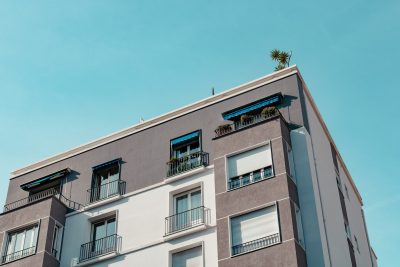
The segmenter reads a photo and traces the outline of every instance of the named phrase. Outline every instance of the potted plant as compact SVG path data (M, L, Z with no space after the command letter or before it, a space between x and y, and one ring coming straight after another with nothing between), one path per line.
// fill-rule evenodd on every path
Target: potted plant
M252 116L245 114L243 114L242 116L241 114L240 121L243 125L243 123L248 123L252 117Z
M223 135L221 134L227 133L232 131L232 125L230 124L221 124L223 125L219 125L215 131L215 132L217 135L218 136Z
M265 118L271 117L271 116L275 115L276 111L276 108L273 106L268 107L264 108L261 112L261 115Z

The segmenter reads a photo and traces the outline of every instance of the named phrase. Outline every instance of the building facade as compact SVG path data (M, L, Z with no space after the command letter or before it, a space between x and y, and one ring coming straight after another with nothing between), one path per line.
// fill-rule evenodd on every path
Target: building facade
M12 173L5 207L0 219L1 264L5 266L53 267L88 266L223 267L227 266L352 267L377 266L377 259L371 247L362 208L362 199L337 149L297 67L293 66L171 112L17 170Z

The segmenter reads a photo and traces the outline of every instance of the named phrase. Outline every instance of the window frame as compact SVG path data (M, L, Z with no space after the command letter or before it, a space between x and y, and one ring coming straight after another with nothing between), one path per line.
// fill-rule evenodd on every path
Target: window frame
M280 218L279 204L278 201L274 201L258 207L250 209L237 213L228 216L228 226L229 248L229 252L230 258L238 257L239 256L259 250L263 249L283 243L282 238L282 234ZM278 227L279 240L280 241L275 244L258 248L244 252L233 255L232 251L233 243L232 229L231 220L234 218L264 209L266 209L273 206L277 207L276 208L277 221Z
M60 260L62 244L64 231L64 225L63 227L60 223L56 222L54 227L53 230L52 250L52 255L58 260ZM56 256L54 256L53 251L54 250L58 251L57 252ZM56 234L56 229L58 230ZM56 235L56 237L54 236Z
M200 241L198 242L197 242L186 245L173 249L168 252L168 256L169 260L168 265L169 267L173 267L173 254L174 254L188 250L202 246L202 265L200 266L204 267L205 265L205 243L204 241Z
M175 154L175 149L174 151L173 147L174 146L171 141L184 136L192 134L198 132L198 138L199 148L199 152L201 152L203 151L202 146L202 130L200 129L193 131L174 138L170 139L169 144L170 142L170 158L178 158ZM182 146L183 148L183 145Z
M11 260L6 261L8 260L3 261L3 259L1 260L0 265L16 261L21 259L27 257L37 254L38 238L39 238L41 221L40 220L36 222L23 225L16 228L5 231L5 233L3 239L2 258L17 253L17 252L25 250L25 249L15 251L15 245L14 243L14 248L12 253L9 253L9 245L11 241L12 235L18 234L19 233L24 232L23 237L24 235L23 240L24 240L21 244L22 249L25 245L25 242L26 232L31 229L35 229L34 234L31 239L31 245L27 248L26 249L34 248L33 252L27 255L16 258Z
M239 189L249 185L253 184L270 179L274 177L275 177L274 160L273 152L272 148L272 144L271 140L268 140L242 149L229 153L224 156L225 160L225 181L226 192L227 192ZM262 168L264 170L270 167L271 169L271 175L267 177L262 178L256 181L252 181L252 177L249 178L250 182L244 185L239 186L231 189L229 187L229 183L232 178L239 178L239 181L242 175L233 177L230 177L229 168L229 158L240 154L245 153L258 148L262 147L264 146L269 146L269 148L271 156L271 164L270 166L266 166ZM251 173L253 173L257 171L261 171L261 169L257 169L259 170L253 170ZM249 174L250 176L250 173L246 173L243 175L245 175Z

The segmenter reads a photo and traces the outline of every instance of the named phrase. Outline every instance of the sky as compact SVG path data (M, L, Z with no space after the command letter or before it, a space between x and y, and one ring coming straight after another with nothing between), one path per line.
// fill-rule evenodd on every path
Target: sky
M141 117L147 119L210 96L212 86L217 93L272 72L275 64L269 59L269 52L276 48L293 52L291 63L297 64L362 195L370 238L380 266L398 266L398 241L400 237L400 183L398 167L400 160L400 137L399 114L397 101L400 97L398 70L400 39L400 0L379 1L353 0L286 1L252 0L245 1L129 0L44 1L2 0L0 6L0 204L4 204L11 171L137 123Z

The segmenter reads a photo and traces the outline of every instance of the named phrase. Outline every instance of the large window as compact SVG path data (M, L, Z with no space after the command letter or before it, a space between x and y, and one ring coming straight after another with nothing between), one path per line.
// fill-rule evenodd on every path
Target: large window
M167 234L173 233L179 231L204 223L205 211L202 205L202 194L200 188L198 188L182 193L178 194L173 197L174 204L173 205L173 215L168 217L166 223L167 230Z
M280 238L278 218L276 205L275 205L232 218L231 219L231 233L232 251L232 255L235 255L251 251L276 244L280 242Z
M37 232L38 226L36 225L25 229L9 233L8 236L6 250L2 259L2 263L11 261L27 256L34 254L36 250L37 235L38 231Z
M52 255L57 259L61 258L60 257L60 252L61 248L62 238L63 227L57 224L54 228L53 236L52 251Z
M112 161L114 162L104 165L106 166L95 167L93 171L93 176L92 187L90 191L90 202L101 200L119 194L120 190L120 182L119 184L120 176L120 161Z
M198 246L198 247L193 248L172 254L172 267L202 267L203 265L202 246Z
M171 140L171 158L180 158L188 156L192 154L197 153L201 151L201 138L200 131L196 131L185 135Z
M228 157L228 188L229 190L233 189L252 183L271 177L273 174L272 162L271 149L269 144L253 149Z

